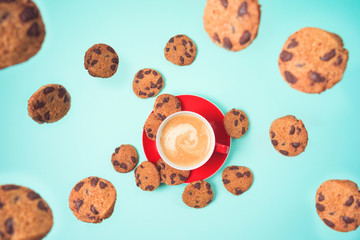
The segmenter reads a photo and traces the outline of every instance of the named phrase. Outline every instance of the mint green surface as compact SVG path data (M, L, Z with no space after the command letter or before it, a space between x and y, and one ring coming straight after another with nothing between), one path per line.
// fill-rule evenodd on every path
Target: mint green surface
M206 0L86 0L36 0L46 25L46 39L40 52L29 61L0 71L0 184L15 183L32 188L42 195L52 208L54 216L54 227L46 239L62 240L67 239L174 239L236 239L301 240L305 239L344 240L360 240L360 229L347 233L339 233L328 228L317 215L315 208L315 192L322 182L329 179L349 179L360 184L359 136L360 40L360 1L318 0L295 1L277 0L260 0L262 13L258 37L247 49L235 53L226 51L212 43L204 29L202 17ZM233 140L230 155L222 169L209 180L215 193L214 201L204 209L191 209L183 203L181 197L185 185L159 187L155 192L144 192L136 187L133 173L121 174L114 171L109 159L115 148L122 144L133 144L137 148L141 162L146 160L142 146L142 128L154 102L154 98L142 100L132 92L132 80L138 70L146 67L155 68L163 74L166 84L162 93L199 95L213 101L224 113L234 107L244 109L250 120L250 129L242 139ZM339 34L343 39L350 56L343 80L333 88L321 94L312 95L299 92L288 86L279 73L277 60L283 44L292 33L306 26L318 27ZM100 224L89 224L78 221L68 207L68 197L73 186L81 179L95 175L110 180L117 189L118 197L112 217ZM56 83L64 85L72 96L72 106L67 116L57 123L39 125L27 115L27 100L41 85ZM308 146L303 154L293 158L284 157L273 149L268 136L269 126L274 119L291 114L303 120L309 134ZM84 52L95 43L107 43L117 51L120 59L117 73L110 79L93 78L83 69ZM199 48L195 63L186 67L179 67L167 61L162 53L166 43L172 36L182 33L189 35ZM236 197L225 190L221 180L222 170L230 164L248 166L254 173L254 183L248 192Z

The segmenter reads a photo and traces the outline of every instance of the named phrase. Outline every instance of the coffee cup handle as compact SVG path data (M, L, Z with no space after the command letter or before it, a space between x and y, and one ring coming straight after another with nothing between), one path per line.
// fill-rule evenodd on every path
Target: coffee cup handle
M229 148L230 150L229 146L217 143L215 145L215 152L216 152L224 154L228 154L229 152Z

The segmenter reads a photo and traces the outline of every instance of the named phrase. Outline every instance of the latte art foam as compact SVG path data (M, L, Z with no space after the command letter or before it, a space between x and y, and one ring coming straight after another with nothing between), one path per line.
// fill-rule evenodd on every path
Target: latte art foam
M211 147L211 134L206 124L198 118L189 114L184 114L175 117L169 121L164 127L160 138L160 142L164 155L172 162L177 165L186 167L195 165L203 161L207 156Z

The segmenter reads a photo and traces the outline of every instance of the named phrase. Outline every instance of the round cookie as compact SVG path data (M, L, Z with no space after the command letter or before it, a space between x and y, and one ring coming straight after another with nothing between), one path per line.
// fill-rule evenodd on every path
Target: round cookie
M326 225L331 228L337 231L342 232L347 232L356 230L360 224L360 196L359 187L354 182L347 180L328 180L321 184L316 193L316 209L319 216Z
M156 164L157 167L160 173L160 182L169 185L178 185L184 183L190 175L190 171L186 171L180 170L173 168L167 164L164 160L160 159L159 159Z
M116 190L112 184L112 183L104 179L96 177L89 177L82 180L75 185L70 194L69 199L69 206L78 220L90 223L99 223L108 218L112 215L114 208L116 200Z
M52 123L58 121L66 115L70 108L71 103L71 99L69 94L65 88L61 85L55 84L50 84L43 86L32 95L28 101L28 113L31 118L35 121L41 124L45 122L48 123Z
M39 194L28 188L16 185L0 185L0 239L9 240L14 239L41 239L46 236L53 226L53 217L52 212L48 204L43 200Z
M212 41L219 46L231 51L238 51L243 49L250 45L252 41L256 38L260 20L260 6L257 0L208 0L203 14L204 27Z
M131 145L121 145L120 147L116 148L114 153L112 154L111 161L113 166L116 171L122 173L126 173L131 171L135 168L138 163L138 155L136 149Z
M136 185L139 187L144 191L153 191L157 189L160 184L160 176L159 172L157 168L154 163L147 161L143 161L135 170L135 175Z
M167 43L164 49L164 54L166 59L171 62L175 64L180 66L189 65L195 60L195 57L197 52L197 48L196 46L191 39L187 36L182 34L183 35L177 35L171 38Z
M251 171L251 170L246 167L238 166L229 166L223 171L222 176L222 180L225 187L229 192L235 195L239 195L246 191L251 187L253 180L253 175Z
M139 70L136 74L133 81L133 90L135 94L139 97L144 99L147 98L155 96L161 91L164 85L164 81L161 74L158 72L154 70L149 68L144 68L146 69Z
M202 208L206 206L212 202L213 198L213 192L211 188L211 186L208 182L201 180L199 181L195 181L191 183L186 186L182 195L182 199L185 204L190 207L197 208Z
M40 49L44 40L45 34L45 27L39 10L34 2L21 0L1 0L0 5L0 69L26 61L36 54Z
M181 103L181 101L175 96L168 94L162 94L157 97L155 101L154 108L153 106L155 116L162 121L170 115L176 112L178 112L182 110Z
M117 54L113 48L105 44L96 44L87 50L84 59L84 63L85 69L87 69L90 75L94 77L107 78L113 76L116 72L118 67L119 59Z
M348 50L345 49L341 37L333 33L328 32L321 29L306 27L308 28L303 28L291 35L285 43L282 50L278 61L280 72L287 83L293 88L300 91L308 93L320 93L332 87L341 80L347 65L348 57Z
M271 142L274 148L279 152L284 155L289 157L296 156L303 152L307 146L308 138L308 134L306 128L301 120L296 119L296 116L288 115L277 119L272 122L269 133L270 135Z
M144 125L144 130L146 134L146 136L150 139L155 141L156 140L156 136L158 129L162 122L163 121L159 119L155 116L154 112L152 112L147 119Z
M242 111L234 108L225 114L224 121L224 127L227 133L230 137L238 139L239 138L243 136L247 131L249 127L249 123L247 115Z

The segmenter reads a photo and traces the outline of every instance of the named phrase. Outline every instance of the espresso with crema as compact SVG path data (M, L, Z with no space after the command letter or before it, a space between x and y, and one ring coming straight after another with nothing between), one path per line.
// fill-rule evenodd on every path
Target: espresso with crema
M188 114L181 114L169 120L163 128L160 138L160 142L163 154L166 156L169 161L179 166L186 167L193 166L200 163L206 158L211 150L212 136L208 127L202 120L195 116Z

